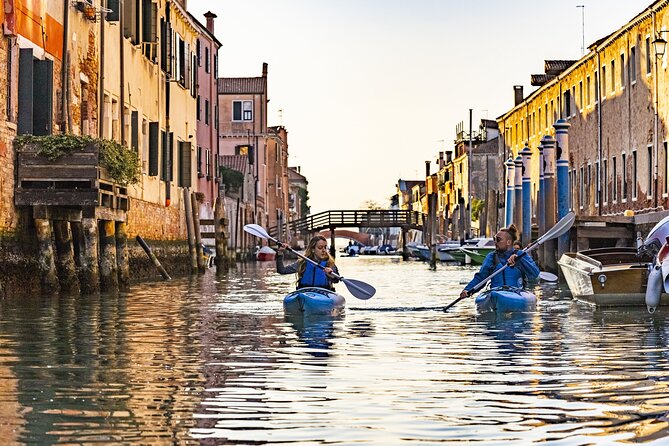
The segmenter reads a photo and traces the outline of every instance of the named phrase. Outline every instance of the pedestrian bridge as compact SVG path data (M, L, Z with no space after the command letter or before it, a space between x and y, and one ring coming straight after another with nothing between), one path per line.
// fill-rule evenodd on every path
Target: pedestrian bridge
M399 227L405 229L416 229L421 230L423 226L423 215L417 211L399 210L331 210L308 216L302 219L289 223L290 230L297 233L308 233L312 234L326 230L332 231L336 228L356 227L363 228ZM272 228L275 232L277 228Z
M351 240L355 240L363 245L369 245L371 236L370 234L363 232L357 232L344 229L339 230L334 230L334 238L343 238ZM332 235L332 231L328 230L321 231L316 234L321 236L327 239L330 239Z

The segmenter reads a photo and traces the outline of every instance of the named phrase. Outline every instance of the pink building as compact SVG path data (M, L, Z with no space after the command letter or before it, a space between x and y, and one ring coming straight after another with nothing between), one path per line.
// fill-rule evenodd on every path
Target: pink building
M194 189L204 194L203 200L200 204L200 218L213 218L213 206L218 193L219 162L217 85L218 69L218 51L221 45L214 35L214 20L217 16L211 12L205 13L206 27L204 27L193 18L193 20L197 25L198 37L196 43L196 70L197 94L196 159L197 179Z

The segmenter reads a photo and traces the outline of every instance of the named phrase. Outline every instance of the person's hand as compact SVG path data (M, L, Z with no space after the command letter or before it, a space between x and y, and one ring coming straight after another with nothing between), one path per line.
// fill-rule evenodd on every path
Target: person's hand
M507 262L509 266L513 267L513 265L514 267L518 256L516 255L518 254L512 254L509 258Z
M333 269L330 267L326 267L322 270L324 271L326 275L331 276L333 272Z
M460 298L465 298L469 296L469 292L465 290L463 290L460 294Z
M288 245L284 243L279 243L277 247L277 250L279 254L283 254L286 248L288 248Z

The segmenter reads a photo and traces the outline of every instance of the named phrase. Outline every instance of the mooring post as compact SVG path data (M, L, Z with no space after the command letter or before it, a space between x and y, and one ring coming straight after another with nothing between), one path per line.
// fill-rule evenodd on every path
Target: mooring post
M100 287L100 279L98 263L98 232L97 221L95 218L83 217L80 223L71 222L72 230L77 232L79 245L77 256L77 260L80 268L79 280L82 292L88 294L98 291Z
M515 164L511 156L505 161L506 171L506 188L505 211L505 227L509 227L513 222L514 198Z
M50 221L45 218L35 218L34 221L36 229L36 235L38 240L39 250L38 263L41 276L42 291L45 293L51 293L58 292L60 288L59 284L54 255L54 251L52 243L52 234Z
M125 221L115 221L115 228L116 258L119 276L119 285L122 287L126 287L129 285L130 279L129 257L127 243L127 226Z
M214 208L214 222L215 234L216 254L215 261L217 272L227 272L230 264L230 260L228 256L227 221L225 215L225 208L224 197L220 196L216 198Z
M74 260L74 256L72 242L72 235L68 220L53 220L54 235L57 255L57 267L61 289L73 293L79 293L80 289Z
M334 259L335 256L336 258L335 241L335 233L336 227L332 226L329 228L330 232L330 253Z
M561 118L554 125L556 132L557 183L557 204L558 220L567 215L571 206L571 198L569 180L569 152L568 133L570 124ZM570 239L569 232L558 238L558 260L563 254L569 250Z
M118 268L116 256L115 221L105 220L100 222L100 257L99 261L101 289L106 290L112 290L117 289L119 284L118 279Z
M137 235L136 240L140 245L148 256L161 275L165 280L171 280L171 278L159 261L150 248L146 243L141 237L142 236Z
M528 245L531 241L531 188L530 161L532 152L526 142L524 149L521 153L522 157L522 226L521 230L522 234L521 243L524 245Z
M545 220L546 230L552 228L556 222L556 211L555 166L556 162L555 155L555 141L551 135L544 137L544 177L545 193L544 197L545 201ZM547 240L544 245L544 268L548 271L553 273L557 272L557 265L556 258L557 244L556 240Z
M197 253L195 245L195 241L193 219L190 190L184 187L183 191L184 205L184 209L186 221L188 245L189 249L189 256L191 265L190 272L195 273L198 267L197 258Z
M520 231L522 231L522 188L523 166L522 157L519 152L514 161L515 167L514 174L515 172L514 187L514 201L513 222Z
M193 224L195 240L196 256L197 266L198 269L202 274L205 270L205 266L201 238L200 227L199 206L199 202L195 193L193 192L191 196L192 210Z
M407 243L407 233L408 231L406 226L402 226L401 230L402 236L402 257L403 261L407 261L409 257Z
M543 235L546 231L545 207L546 203L545 196L545 174L544 151L544 144L546 136L544 136L541 141L538 147L539 153L539 188L537 196L537 211L538 233L539 237ZM542 244L537 250L536 256L537 256L539 266L543 268L544 251L544 247Z

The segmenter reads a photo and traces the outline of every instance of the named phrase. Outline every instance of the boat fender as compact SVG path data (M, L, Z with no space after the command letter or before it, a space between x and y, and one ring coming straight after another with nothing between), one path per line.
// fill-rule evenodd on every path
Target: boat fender
M659 304L662 291L664 286L662 278L662 270L660 266L651 266L649 271L646 292L645 297L645 301L649 313L654 313L656 308Z
M664 289L665 293L669 293L669 257L662 262L662 274L664 286Z

